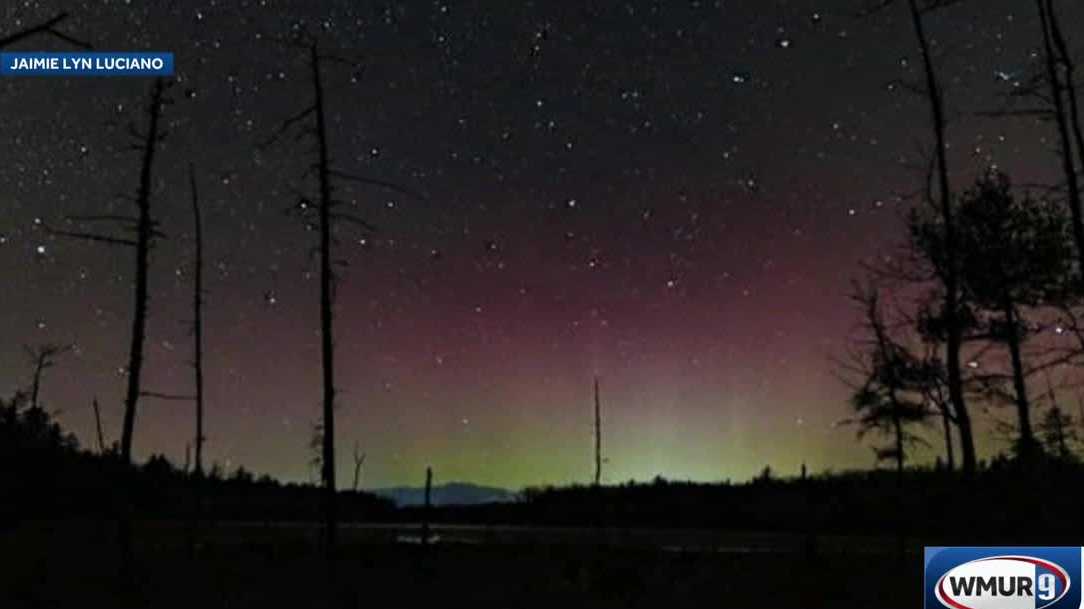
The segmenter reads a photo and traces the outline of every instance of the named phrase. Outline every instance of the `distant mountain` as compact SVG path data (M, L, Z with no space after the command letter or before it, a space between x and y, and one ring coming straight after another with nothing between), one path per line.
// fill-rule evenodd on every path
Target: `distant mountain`
M453 482L440 485L432 486L431 499L432 505L472 505L486 503L501 503L514 501L516 493L503 488L482 486L468 483ZM370 490L376 495L390 499L400 506L411 506L424 504L424 488L402 486Z

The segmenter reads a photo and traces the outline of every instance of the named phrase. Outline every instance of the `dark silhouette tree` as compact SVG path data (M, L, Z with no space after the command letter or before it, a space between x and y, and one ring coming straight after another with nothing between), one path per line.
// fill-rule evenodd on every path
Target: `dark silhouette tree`
M194 228L194 244L192 312L192 320L193 356L192 365L194 377L195 428L194 433L193 501L189 527L189 546L190 554L195 555L199 537L205 498L206 484L204 479L203 456L203 447L206 438L204 432L204 381L203 358L203 306L204 302L203 273L203 237L198 188L193 164L189 163L189 180ZM186 472L188 468L188 444L186 444Z
M861 374L851 397L851 403L856 417L850 421L857 425L860 438L872 432L887 436L891 439L890 445L874 447L877 460L890 460L895 462L898 476L902 477L906 464L907 454L911 447L922 442L921 438L910 430L912 426L925 422L929 412L924 402L922 392L915 384L920 366L914 357L901 345L892 338L882 310L881 297L875 285L856 286L852 298L862 311L864 336L860 339L849 372Z
M953 436L953 427L956 423L948 396L945 368L939 356L939 347L925 336L925 352L920 360L916 359L911 369L911 383L922 395L931 416L940 417L945 444L945 468L949 471L955 471L956 463Z
M64 432L52 414L39 405L31 405L30 395L24 391L18 391L5 403L0 399L0 426L3 426L5 435L10 434L5 440L5 449L15 448L13 454L17 456L24 452L23 457L30 458L33 450L52 452L73 451L78 448L78 443L72 434Z
M1040 447L1034 436L1030 414L1031 406L1026 381L1029 371L1024 360L1023 347L1030 331L1023 309L1043 305L1064 291L1064 282L1070 274L1072 253L1066 223L1060 211L1042 202L1014 196L1009 178L1002 173L989 172L962 196L958 212L962 281L969 298L984 315L980 321L990 339L1005 346L1008 350L1011 368L1012 401L1017 410L1018 452L1022 458L1033 458Z
M1012 85L1006 96L1010 106L1005 109L980 113L987 116L1033 118L1054 124L1058 145L1058 155L1063 182L1049 188L1049 192L1064 195L1078 268L1084 269L1084 186L1081 181L1079 164L1084 163L1084 128L1082 128L1075 73L1075 63L1062 27L1055 0L1035 0L1040 28L1040 65L1036 71L1019 79L1002 77ZM1021 98L1037 105L1020 108L1013 103ZM1080 274L1077 292L1084 286L1084 274Z
M601 438L601 408L599 390L599 380L597 376L594 379L594 428L595 450L595 463L594 484L597 488L601 483L602 465Z
M956 467L955 455L953 439L953 428L954 420L950 411L947 401L941 399L937 399L932 402L941 418L942 424L942 431L945 442L945 468L949 471L954 471Z
M1047 454L1052 456L1064 463L1077 461L1076 449L1080 443L1080 437L1077 430L1080 421L1076 419L1061 407L1049 375L1047 373L1046 378L1048 388L1046 395L1048 406L1037 427L1039 438Z
M1046 0L1046 17L1053 42L1058 55L1058 59L1064 73L1064 87L1068 109L1068 120L1077 148L1076 158L1084 165L1084 127L1082 121L1076 81L1076 64L1069 49L1069 45L1061 25L1061 19L1054 0Z
M164 93L165 85L161 79L155 79L147 108L148 126L145 133L140 134L133 128L132 133L143 141L135 147L141 151L142 157L138 189L134 200L137 210L137 216L100 215L96 216L72 216L67 219L73 222L110 222L135 233L135 238L119 237L57 229L46 227L48 232L56 235L108 244L135 248L136 255L133 314L131 344L127 369L127 385L121 443L121 457L126 462L131 462L132 439L139 398L143 393L140 386L145 338L148 296L149 255L155 240L163 236L151 213L152 176L156 152L162 137L159 125L162 107L165 102Z
M346 266L346 261L332 259L334 226L336 222L345 222L371 232L376 228L361 218L341 210L343 202L334 198L333 178L390 190L411 196L421 198L417 193L392 183L356 175L336 169L329 152L329 135L326 120L326 104L322 70L326 62L354 63L336 56L321 53L315 41L303 45L308 49L313 103L301 112L283 122L280 128L260 147L266 147L276 142L281 135L296 125L311 118L314 124L303 133L316 139L316 161L308 168L316 174L318 193L315 201L303 195L288 212L302 216L309 226L315 226L320 234L318 247L320 290L319 299L322 383L322 424L321 476L324 489L324 544L328 557L332 556L336 544L338 523L336 505L335 402L334 300L339 278L333 266ZM301 45L295 40L293 46Z
M64 346L52 344L46 344L35 347L25 346L24 348L33 366L33 372L30 396L30 406L36 409L39 405L39 398L42 380L45 370L54 366L56 357L72 349L72 345Z
M355 493L358 491L360 482L361 470L366 458L366 453L360 451L359 445L355 442L353 454L354 468L352 489Z
M309 466L314 473L313 480L323 482L323 454L324 436L322 423L317 422L312 425L310 436L308 442L308 447L310 456L309 461Z
M937 298L939 306L931 308L930 312L938 318L936 325L941 329L936 338L944 344L946 381L949 400L960 435L963 471L969 475L975 473L976 459L971 419L966 402L965 385L961 356L966 330L966 320L962 317L953 197L948 164L947 119L943 89L936 67L930 38L926 30L926 17L930 14L958 3L962 0L898 0L904 7L912 26L922 62L924 84L916 89L926 98L930 113L930 128L934 141L934 149L928 181L932 183L926 193L925 202L940 214L943 234L943 249L935 266L935 278L940 285ZM867 3L865 14L871 14L895 5L897 0L875 0Z
M135 233L135 237L120 237L83 232L45 228L51 234L102 243L133 248L135 252L135 273L132 330L127 371L127 385L119 456L124 464L131 464L134 429L139 398L147 394L141 390L141 374L143 365L148 299L149 255L155 240L163 236L151 212L152 176L157 149L163 136L160 130L161 111L165 102L165 85L162 79L156 79L152 87L147 107L148 123L145 133L139 133L135 127L131 127L131 133L142 142L134 146L142 155L137 192L133 200L137 211L137 216L117 215L73 216L67 219L72 222L105 222L119 225L128 231ZM126 505L120 520L120 548L122 555L122 568L127 570L131 559L131 515Z
M1079 436L1076 429L1077 422L1055 402L1046 411L1037 428L1040 438L1047 453L1056 457L1060 460L1065 462L1077 460L1074 448L1079 442Z
M106 447L102 425L99 403L97 397L94 397L92 404L95 420L98 446L100 455L105 455L106 451Z
M424 513L420 543L424 546L428 546L430 542L431 532L430 523L432 508L431 498L432 478L433 478L431 465L426 467L426 477L424 491Z
M198 479L203 476L203 446L206 438L203 431L204 421L203 335L203 234L198 192L194 168L190 162L189 167L189 177L194 227L194 261L192 334L194 343L193 348L193 365L195 392L195 404L194 471Z
M1053 0L1036 0L1041 25L1046 86L1060 145L1060 157L1067 188L1067 203L1070 213L1072 234L1076 249L1078 264L1084 278L1084 216L1081 186L1077 166L1080 155L1084 155L1084 137L1082 133L1074 79L1074 64L1068 50L1068 46L1063 34Z
M323 379L323 446L322 459L323 481L325 489L325 538L326 550L330 553L335 546L337 525L334 439L335 435L334 400L335 396L334 375L334 354L332 297L331 240L332 240L330 166L320 61L316 46L311 47L311 62L318 147L319 211L320 305L321 351Z

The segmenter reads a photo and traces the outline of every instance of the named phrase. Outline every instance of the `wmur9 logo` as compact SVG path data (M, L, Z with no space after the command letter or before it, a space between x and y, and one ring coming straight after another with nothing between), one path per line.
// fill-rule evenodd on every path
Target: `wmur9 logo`
M925 555L924 605L926 609L1084 609L1081 599L1081 571L1083 547L926 547Z

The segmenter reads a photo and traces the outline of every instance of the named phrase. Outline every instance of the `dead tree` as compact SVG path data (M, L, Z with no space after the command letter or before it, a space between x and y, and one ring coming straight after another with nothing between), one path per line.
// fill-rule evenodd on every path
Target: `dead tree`
M427 466L426 471L426 477L424 495L424 507L422 529L420 542L424 546L429 545L431 532L430 522L432 505L431 500L432 474L432 470L431 466Z
M1075 76L1076 64L1070 52L1068 43L1061 27L1061 21L1053 0L1047 0L1047 17L1054 46L1058 53L1058 57L1064 71L1064 84L1067 98L1069 114L1068 119L1077 147L1077 158L1084 164L1084 127L1082 121Z
M325 539L327 551L331 552L335 546L337 525L334 439L335 435L334 406L334 357L332 295L331 244L331 188L329 178L329 164L325 115L319 56L315 44L311 50L312 72L318 145L318 168L320 199L319 211L320 237L319 247L321 288L320 296L321 352L323 378L323 478L326 496L325 503Z
M597 375L594 380L594 425L595 447L595 465L594 484L597 488L601 482L602 465L601 446L601 411L599 391L599 381Z
M106 222L119 225L123 229L135 233L135 237L120 237L93 233L45 228L51 234L113 245L133 248L135 252L135 278L132 329L127 370L127 384L120 449L120 458L124 464L131 464L134 429L139 398L145 394L141 389L141 375L144 357L148 295L149 253L156 239L164 236L158 229L151 213L152 175L157 148L163 136L160 132L160 118L163 105L165 85L161 79L155 79L147 108L148 124L146 131L141 134L135 127L131 127L131 133L142 141L134 146L142 155L139 183L134 201L137 212L136 217L124 215L71 216L67 219L74 222ZM120 546L124 568L129 564L131 548L131 526L129 510L124 508L120 526Z
M366 458L366 453L362 452L359 453L359 447L357 443L355 443L353 455L354 465L353 487L352 488L356 493L359 487L361 470Z
M92 403L96 426L98 446L99 448L99 454L104 455L106 452L105 443L101 419L99 403L97 397L95 397Z
M189 180L194 227L194 260L192 337L194 342L192 364L194 376L195 427L194 442L194 488L189 537L189 549L191 555L195 556L203 509L204 478L203 461L203 446L205 441L204 426L203 334L203 242L202 225L198 191L193 163L189 163ZM186 471L188 458L188 447L186 443Z
M1081 187L1077 171L1077 154L1084 154L1084 138L1081 134L1079 114L1073 80L1073 63L1069 55L1054 8L1053 0L1036 0L1042 31L1046 81L1060 144L1060 158L1065 176L1072 232L1080 268L1084 270L1084 216ZM1075 143L1071 133L1073 123L1076 127Z
M152 93L149 111L149 124L142 150L143 154L137 198L138 216L137 226L135 291L133 325L128 371L128 385L126 394L121 446L122 460L130 463L135 420L141 388L140 384L143 361L143 352L145 340L148 296L149 254L155 234L155 224L150 212L150 199L152 184L152 171L159 138L158 129L163 93L163 84L161 80L156 80Z
M121 443L121 457L126 463L131 461L132 439L139 398L142 394L140 385L145 337L148 297L149 253L156 239L163 236L151 214L151 202L152 174L157 147L162 137L158 130L161 110L164 100L164 82L158 78L153 85L147 110L148 116L148 129L143 135L133 130L133 134L142 138L142 143L135 147L142 152L142 158L138 190L134 199L138 216L110 215L86 216L71 216L68 221L81 222L108 222L117 224L130 232L135 231L135 238L110 236L91 233L62 230L47 227L47 231L55 235L114 245L134 248L136 253L134 298L131 340L127 370L127 385Z
M294 125L312 118L312 125L301 134L314 137L317 145L317 159L308 169L316 173L318 195L315 204L310 198L302 196L289 211L302 216L310 226L316 226L319 233L317 252L319 260L320 293L319 302L321 337L322 388L322 433L321 476L324 489L324 544L329 557L333 554L337 536L335 432L335 394L334 340L333 336L335 289L339 280L332 266L345 266L347 262L332 260L334 224L341 221L349 223L368 231L375 230L372 225L356 216L339 210L343 202L334 198L333 178L391 190L422 199L417 193L389 182L363 177L335 169L329 151L329 137L325 115L326 108L325 89L322 77L323 63L330 61L351 63L338 57L321 54L316 43L312 42L307 47L309 54L313 103L301 112L283 122L281 128L260 146L269 146Z
M56 357L72 349L72 346L61 346L53 344L47 344L34 347L25 346L24 348L34 367L30 400L31 407L36 409L39 405L39 396L43 375L45 370L54 366Z
M56 38L79 48L88 49L92 48L90 44L81 40L75 38L56 29L57 26L68 17L68 13L62 13L44 22L6 36L0 39L0 48L3 48L27 38L42 34Z
M307 445L309 456L310 479L314 485L322 480L323 472L323 427L321 422L314 422L310 431L310 436Z
M203 246L202 227L198 193L193 165L189 163L189 176L194 226L194 241L195 249L193 293L193 310L192 333L194 344L193 366L195 389L195 454L194 469L197 479L203 475L202 456L205 438L203 430L204 416L203 345Z

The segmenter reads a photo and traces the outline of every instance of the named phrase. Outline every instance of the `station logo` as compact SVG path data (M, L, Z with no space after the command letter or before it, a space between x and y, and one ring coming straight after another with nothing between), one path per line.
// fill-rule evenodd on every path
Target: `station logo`
M925 609L1082 609L1080 590L1082 547L926 547L925 552L924 603Z

